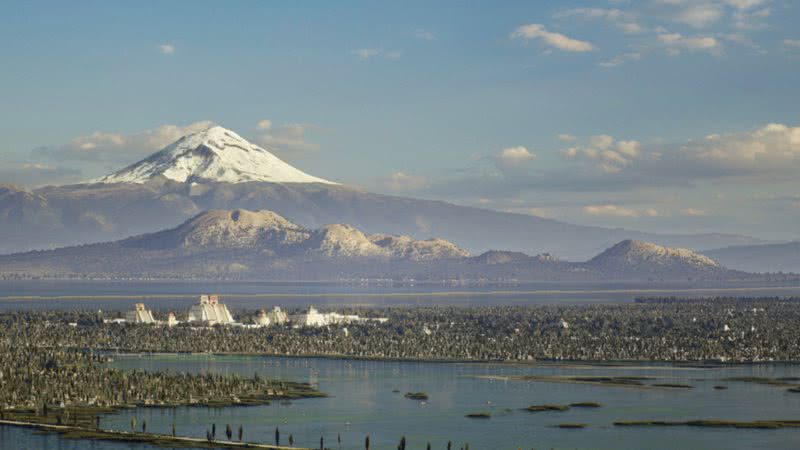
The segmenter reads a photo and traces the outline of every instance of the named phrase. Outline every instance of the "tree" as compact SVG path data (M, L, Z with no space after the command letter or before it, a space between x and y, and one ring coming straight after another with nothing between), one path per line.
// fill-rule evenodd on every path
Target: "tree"
M278 427L276 427L275 430L275 444L276 446L280 446L280 432ZM292 445L291 441L290 444L291 445Z
M230 441L232 438L232 434L233 434L230 424L226 424L226 435L228 440Z
M176 435L176 428L175 423L173 420L172 427L172 436L175 437Z
M211 435L212 439L215 439L216 437L216 425L215 422L212 426Z
M320 450L324 450L324 438L322 435L320 438Z
M290 434L288 439L290 447L294 445L294 441L293 436L294 435Z
M142 432L145 433L146 433L146 427L147 425L146 420L143 420L142 423Z
M447 450L452 450L452 442L450 441L448 441L447 446Z
M426 449L429 450L431 450L431 445L429 441L427 444L427 445Z
M405 436L402 436L400 442L398 446L398 450L405 450L406 448L406 440Z
M242 442L243 438L243 428L241 424L240 425L238 429L238 438L239 442Z
M133 417L131 419L131 429L134 433L136 430L136 419L137 418Z
M365 439L365 450L369 450L370 448L370 437L368 434Z

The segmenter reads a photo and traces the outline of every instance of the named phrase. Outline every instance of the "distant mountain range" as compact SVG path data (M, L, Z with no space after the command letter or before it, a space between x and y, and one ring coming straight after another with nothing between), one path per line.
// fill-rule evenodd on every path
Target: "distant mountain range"
M374 194L309 175L280 160L267 150L250 143L231 131L220 127L214 127L184 137L142 161L94 181L75 185L46 187L30 191L8 185L0 185L0 254L122 239L126 237L165 229L207 210L240 208L252 210L269 209L311 230L330 223L347 223L365 232L404 235L419 239L434 235L455 242L474 254L493 249L514 249L529 253L549 253L571 260L585 259L622 240L635 239L671 246L704 249L763 243L747 236L720 234L668 235L570 224L534 216L459 206L444 202Z
M800 241L784 243L755 245L735 246L708 251L707 254L728 267L753 272L787 272L800 273Z
M311 229L298 225L271 211L251 211L238 209L203 212L174 228L118 241L0 256L0 277L33 277L251 279L264 280L350 280L354 279L508 281L747 280L760 279L752 275L724 268L712 259L687 249L676 249L634 240L622 241L586 262L567 262L546 254L531 256L521 252L491 251L475 256L451 242L441 239L417 240L407 236L386 234L365 234L351 225L333 224Z

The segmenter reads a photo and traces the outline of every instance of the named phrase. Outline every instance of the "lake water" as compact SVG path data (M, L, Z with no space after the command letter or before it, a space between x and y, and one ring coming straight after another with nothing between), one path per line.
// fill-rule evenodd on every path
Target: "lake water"
M740 284L723 288L705 284L635 284L613 284L585 283L567 284L547 283L475 286L458 286L439 284L356 285L332 283L209 282L138 281L0 281L0 310L35 309L77 309L128 310L136 303L145 302L149 308L177 310L190 307L200 294L219 293L230 309L256 309L266 306L276 305L288 308L312 305L333 307L342 305L365 306L406 306L439 304L460 305L477 305L576 304L629 302L640 296L800 296L800 285L784 287L763 287Z
M684 427L656 428L622 428L611 425L618 420L662 420L715 419L744 420L773 419L800 419L800 394L792 394L779 387L721 380L731 376L800 377L800 365L753 365L706 369L653 365L618 368L562 365L542 366L495 364L458 364L332 360L322 359L195 355L119 355L113 364L118 368L199 372L235 373L307 381L330 394L330 398L297 400L287 405L276 402L267 406L220 408L135 409L102 418L102 428L129 429L132 415L139 425L146 420L148 431L170 433L174 421L178 434L202 437L216 423L218 436L222 436L227 423L235 430L242 424L246 441L273 442L275 426L279 427L284 444L291 433L297 446L318 447L322 435L328 447L337 448L336 437L341 434L343 449L361 449L366 435L371 435L372 449L393 449L402 435L406 436L409 449L424 449L428 441L435 448L444 449L449 439L457 449L467 441L472 449L555 448L630 449L751 449L756 448L791 449L800 447L800 429L769 430L719 429ZM541 382L489 380L476 377L487 375L625 375L658 377L657 381L695 385L694 389L644 389ZM0 427L0 448L92 449L97 448L146 448L140 445L67 441L52 435L38 435L29 431ZM565 404L584 401L601 402L604 407L533 413L520 410L532 404ZM431 395L427 403L406 399L402 393L423 390ZM565 422L586 423L587 429L565 430L554 427ZM464 418L465 413L488 412L493 416L487 420ZM728 390L713 390L715 384L727 384Z

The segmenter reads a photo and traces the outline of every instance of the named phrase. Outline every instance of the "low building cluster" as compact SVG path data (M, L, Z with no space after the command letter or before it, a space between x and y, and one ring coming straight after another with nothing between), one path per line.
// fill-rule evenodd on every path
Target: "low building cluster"
M372 322L384 323L388 321L388 318L373 318L361 317L355 314L341 314L336 312L324 313L319 312L315 307L311 306L306 312L294 315L290 318L292 323L295 327L320 327L332 325L336 325Z
M201 295L198 302L190 307L187 316L186 324L199 324L207 326L222 325L241 326L252 328L275 326L290 323L296 328L303 327L320 327L345 324L372 322L385 323L389 318L373 318L361 317L356 314L342 314L335 312L322 313L312 305L305 311L290 316L277 305L268 312L263 309L252 319L252 323L237 322L225 304L221 302L218 295ZM143 303L136 303L133 310L125 312L123 318L105 319L105 323L112 323L149 324L174 326L180 323L173 312L169 312L166 321L156 320L151 310L147 309Z

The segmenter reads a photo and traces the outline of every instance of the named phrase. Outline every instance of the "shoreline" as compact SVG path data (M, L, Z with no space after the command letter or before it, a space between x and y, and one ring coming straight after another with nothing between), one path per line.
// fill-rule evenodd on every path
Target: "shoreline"
M727 362L711 360L684 361L640 360L556 360L543 359L529 361L517 360L490 360L468 359L428 358L398 358L370 356L360 356L341 354L319 354L297 355L253 352L171 352L149 351L120 351L113 349L92 349L95 351L108 353L114 355L134 357L139 356L237 356L271 358L301 359L303 358L312 359L412 363L451 364L465 364L508 365L554 367L591 370L598 369L675 370L701 370L717 368L732 368L737 366L776 365L800 365L800 360L774 361L735 361ZM655 364L652 366L642 366L646 364Z
M769 291L776 291L788 289L800 289L800 285L778 286L766 286L669 288L660 287L656 288L585 289L538 289L516 290L492 290L488 291L476 290L377 293L373 292L357 293L289 293L243 294L232 293L222 294L227 299L270 299L281 298L292 299L315 298L337 299L360 298L400 298L433 297L441 298L475 296L504 297L521 295L530 296L554 295L603 294L629 294L640 293L644 294L683 293L702 293ZM90 300L141 300L180 299L195 300L199 294L154 294L128 295L111 294L107 295L14 295L0 296L0 302L29 301ZM624 300L618 300L613 303L632 303Z
M227 448L231 449L240 448L256 448L272 450L310 450L302 447L289 447L249 442L226 441L220 440L208 441L207 439L149 433L143 433L90 428L77 426L48 424L0 419L0 425L12 426L24 428L32 428L47 432L59 434L62 438L73 439L115 441L142 443L157 446L166 446L174 448L190 447L195 448Z

